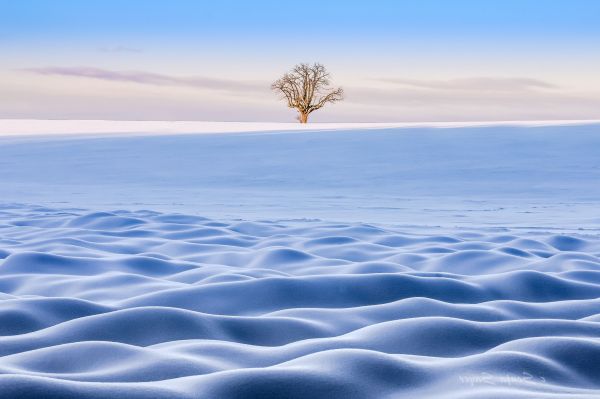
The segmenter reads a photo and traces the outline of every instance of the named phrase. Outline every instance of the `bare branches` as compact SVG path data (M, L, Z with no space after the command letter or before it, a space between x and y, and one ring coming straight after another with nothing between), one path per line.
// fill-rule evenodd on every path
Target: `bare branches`
M327 103L334 103L343 100L343 95L344 93L342 88L340 87L320 98L317 102L312 108L312 110L316 110L321 108L322 107Z
M295 66L291 72L285 74L271 85L272 90L281 94L281 98L287 102L288 107L297 109L299 113L299 119L301 123L306 123L310 113L321 108L328 103L334 103L343 100L343 88L332 88L330 84L330 76L326 69L323 65L316 63L312 65L302 63Z

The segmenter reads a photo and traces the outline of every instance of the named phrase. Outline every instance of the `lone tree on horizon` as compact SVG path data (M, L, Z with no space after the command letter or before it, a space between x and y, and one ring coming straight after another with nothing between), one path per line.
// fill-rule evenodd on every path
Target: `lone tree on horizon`
M271 85L272 90L282 95L282 99L286 101L289 108L294 108L299 112L298 119L300 123L307 123L308 117L312 112L321 108L328 103L334 103L343 100L343 90L341 87L335 88L331 87L330 79L330 75L322 64L316 63L312 65L302 63L295 66L290 72L286 73Z

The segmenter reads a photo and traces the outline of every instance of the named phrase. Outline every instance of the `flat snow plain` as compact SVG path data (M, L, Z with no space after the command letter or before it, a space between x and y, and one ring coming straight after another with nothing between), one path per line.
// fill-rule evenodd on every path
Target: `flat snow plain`
M0 121L0 300L0 397L12 398L522 398L598 398L600 390L600 123L509 123L457 125L331 125L302 127L187 123L187 127L145 122L134 126L115 122Z

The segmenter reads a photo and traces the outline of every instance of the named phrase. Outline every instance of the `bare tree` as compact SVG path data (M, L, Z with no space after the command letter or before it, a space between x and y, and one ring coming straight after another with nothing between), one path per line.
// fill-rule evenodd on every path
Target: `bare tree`
M300 123L307 123L308 117L312 112L321 108L328 103L334 103L343 100L343 90L341 87L337 88L332 88L330 82L330 75L324 66L318 63L311 65L302 63L295 66L292 70L276 81L271 86L272 90L282 95L282 99L285 100L290 108L295 108L298 112L298 119Z

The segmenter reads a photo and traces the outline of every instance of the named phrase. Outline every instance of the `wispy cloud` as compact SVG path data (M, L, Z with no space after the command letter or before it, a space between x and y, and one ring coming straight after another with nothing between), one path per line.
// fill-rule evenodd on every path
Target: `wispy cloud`
M25 68L19 70L40 75L48 75L95 79L116 82L128 82L146 85L161 86L176 86L200 89L205 89L230 92L263 92L269 88L268 83L223 79L207 77L182 77L155 73L143 71L117 71L92 67L43 67L39 68Z
M125 46L110 46L108 47L102 47L98 48L98 51L108 53L140 53L144 50L137 48Z
M373 106L381 105L396 108L415 109L420 108L434 110L457 110L462 109L482 113L486 110L504 110L516 113L526 110L555 110L561 107L570 107L574 104L585 104L598 103L598 93L590 92L583 92L559 86L547 81L529 78L479 77L443 80L391 79L374 79L386 85L356 87L347 89L347 101L358 105Z
M385 78L378 79L376 80L398 86L429 90L477 91L496 91L500 92L509 91L526 91L540 89L555 89L559 87L551 83L537 79L516 77L512 78L488 77L473 77L471 78L466 78L446 80L427 80L407 79Z

